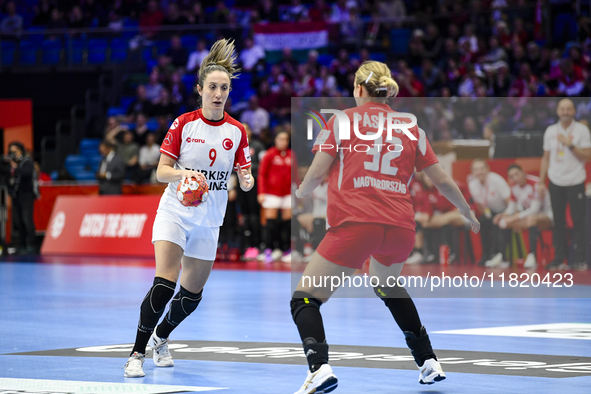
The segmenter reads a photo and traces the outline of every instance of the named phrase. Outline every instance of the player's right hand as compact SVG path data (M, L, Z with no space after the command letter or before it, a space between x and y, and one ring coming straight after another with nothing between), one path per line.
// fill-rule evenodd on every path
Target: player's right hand
M461 212L462 215L468 219L468 220L471 224L471 230L476 234L479 232L480 228L480 224L473 211L471 210L467 212Z
M181 182L183 182L188 178L194 177L198 180L197 181L201 180L206 181L206 179L204 175L200 172L191 170L178 170L181 176Z

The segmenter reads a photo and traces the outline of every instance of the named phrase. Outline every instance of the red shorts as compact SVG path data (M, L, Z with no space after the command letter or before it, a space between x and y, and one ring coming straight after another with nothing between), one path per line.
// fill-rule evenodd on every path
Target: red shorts
M322 257L331 262L339 265L358 269L362 267L367 258L371 256L384 266L388 266L405 261L413 250L416 231L396 226L381 224L347 222L335 227L330 227L316 250Z

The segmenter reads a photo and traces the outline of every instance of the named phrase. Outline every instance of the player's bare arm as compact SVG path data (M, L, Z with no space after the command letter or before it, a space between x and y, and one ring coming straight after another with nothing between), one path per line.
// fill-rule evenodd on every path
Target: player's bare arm
M157 169L157 181L164 183L170 183L183 180L187 178L194 177L198 180L206 181L206 180L203 174L197 171L187 170L183 170L175 169L174 167L176 160L164 154L161 154Z
M251 190L254 186L255 183L254 178L252 175L251 169L250 167L245 169L241 169L237 172L241 189L246 192Z
M296 192L296 197L301 198L312 192L315 188L321 184L325 176L328 172L334 160L333 156L325 152L319 151L316 154L311 165L308 170L302 183Z
M466 201L459 188L450 176L444 171L439 163L436 163L422 170L431 180L440 192L455 206L459 209L460 213L468 219L471 223L471 228L474 233L478 233L480 229L480 224Z

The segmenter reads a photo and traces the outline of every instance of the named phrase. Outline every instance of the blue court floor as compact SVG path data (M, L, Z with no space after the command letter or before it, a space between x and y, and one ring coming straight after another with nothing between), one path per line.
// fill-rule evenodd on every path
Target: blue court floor
M134 339L140 304L153 279L154 268L106 265L83 265L0 262L0 393L104 393L126 393L217 392L232 394L291 394L301 387L307 371L298 335L289 310L291 272L214 270L197 311L171 334L171 351L175 360L175 368L156 368L148 356L144 365L145 379L124 379L122 369ZM591 393L591 299L587 298L494 298L414 299L447 376L447 380L428 386L418 384L418 372L406 349L403 336L383 303L377 298L345 299L336 298L321 307L339 385L335 393ZM582 292L589 294L591 287L581 286Z

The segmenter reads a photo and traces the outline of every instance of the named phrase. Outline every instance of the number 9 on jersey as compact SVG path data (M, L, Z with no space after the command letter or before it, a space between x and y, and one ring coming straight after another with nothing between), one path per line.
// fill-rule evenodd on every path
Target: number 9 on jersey
M181 204L187 207L197 207L202 203L207 201L208 197L208 191L209 191L207 183L203 180L198 181L194 176L189 179L188 177L184 182L181 181L177 187L177 198Z

